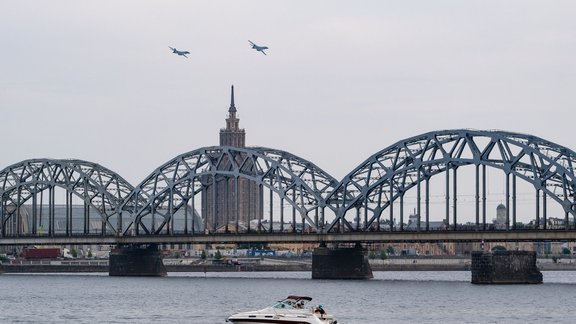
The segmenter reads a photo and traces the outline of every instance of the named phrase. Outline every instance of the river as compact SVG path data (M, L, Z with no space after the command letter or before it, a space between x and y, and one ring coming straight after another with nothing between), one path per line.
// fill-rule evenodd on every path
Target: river
M172 273L162 278L110 277L103 273L67 274L0 274L0 323L197 323L201 324L224 323L227 316L235 312L263 308L272 302L290 295L307 295L314 298L313 303L319 303L336 316L340 324L383 323L574 323L576 311L572 304L576 289L576 271L544 271L544 283L537 285L471 285L469 272L390 272L374 272L375 279L363 281L337 280L310 280L310 272Z

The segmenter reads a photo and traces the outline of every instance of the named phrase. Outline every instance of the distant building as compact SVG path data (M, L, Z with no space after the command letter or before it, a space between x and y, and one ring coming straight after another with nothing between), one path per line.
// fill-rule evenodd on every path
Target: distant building
M408 224L403 228L406 230L411 230L409 231L415 230L413 231L418 230L418 215L416 214L411 214L410 216L409 214ZM428 230L444 230L448 228L448 227L445 220L441 220L443 221L429 221L428 224ZM425 230L426 228L426 224L425 220L420 219L420 230Z
M564 218L550 217L548 217L546 221L547 229L565 229L566 227L566 223Z
M263 192L262 187L255 182L244 178L238 178L238 200L236 203L236 178L221 176L216 178L216 187L213 189L213 184L209 184L203 193L202 214L207 220L208 230L217 229L232 232L252 230L257 230L250 226L250 221L262 217L262 210ZM245 147L245 130L239 127L239 120L236 115L237 111L234 100L234 88L232 85L231 92L231 101L226 120L226 128L220 129L220 146ZM224 171L229 165L224 163L218 166ZM238 215L238 228L236 228L236 215ZM210 176L206 181L213 181Z
M499 204L496 209L496 219L493 220L496 229L506 229L507 212L507 208L504 204Z
M234 99L234 88L232 85L231 90L231 102L230 106L228 110L228 118L226 118L226 128L220 129L220 145L222 146L245 147L245 130L239 127L239 119L236 115L237 110L235 106Z
M89 234L94 235L102 233L102 228L106 228L109 235L113 229L108 227L107 223L101 216L99 211L93 206L75 205L67 206L63 204L55 204L53 210L53 223L50 225L49 218L50 211L48 205L39 206L37 211L38 219L38 224L36 224L36 233L33 233L33 205L22 205L19 210L20 224L20 229L19 233L26 235L35 234L39 236L49 236L50 226L55 236L59 236L66 235L67 230L73 235ZM174 228L179 229L184 228L186 212L183 207L174 212L173 218ZM197 213L193 213L190 206L188 206L188 215L194 215L194 231L203 231L203 225L202 220ZM16 233L16 217L12 217L10 222L5 225L5 233L9 235ZM157 217L155 226L159 227L164 219L161 217ZM155 210L163 214L167 213L166 207L160 207ZM8 206L8 211L13 211L14 206ZM109 220L113 224L117 223L113 220ZM70 216L68 223L67 212Z

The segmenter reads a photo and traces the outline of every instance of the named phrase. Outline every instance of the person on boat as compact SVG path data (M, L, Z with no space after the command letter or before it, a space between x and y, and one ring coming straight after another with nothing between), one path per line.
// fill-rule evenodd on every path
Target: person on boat
M320 315L324 315L326 313L325 310L324 310L322 305L321 304L319 305L315 308L315 313L319 313Z

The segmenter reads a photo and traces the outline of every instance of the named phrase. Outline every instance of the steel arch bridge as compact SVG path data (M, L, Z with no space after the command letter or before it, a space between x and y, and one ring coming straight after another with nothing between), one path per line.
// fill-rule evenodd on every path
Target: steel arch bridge
M79 160L39 159L30 159L10 166L0 171L0 213L1 237L10 234L17 236L24 235L24 223L31 218L31 224L26 224L29 229L26 234L37 236L44 234L48 236L81 234L85 235L96 234L95 229L90 227L90 213L96 211L99 235L118 235L118 227L121 219L120 204L135 189L128 182L114 172L95 163ZM55 192L61 188L65 195L64 199L65 213L60 220L54 211L57 201ZM82 202L83 208L80 219L81 225L73 224L72 209L74 196ZM59 234L56 230L56 221L64 221L65 232ZM43 211L44 194L47 190L48 209ZM49 214L45 216L47 228L45 234L42 219L42 212ZM31 216L29 211L23 208L26 204L31 206ZM79 233L74 233L73 227L80 228Z
M486 221L486 181L488 169L500 170L505 177L506 221L501 231L512 233L517 230L516 185L518 179L534 189L535 223L521 230L532 230L531 236L506 236L521 239L545 239L543 232L560 229L568 231L562 238L574 238L574 218L576 211L574 193L576 189L575 170L576 152L535 136L508 132L459 129L430 132L399 141L372 155L339 181L311 162L284 151L259 147L242 148L219 146L201 148L175 157L155 170L134 188L117 174L97 164L78 160L33 159L20 162L0 171L0 234L2 238L79 237L106 236L110 241L141 242L147 240L168 241L167 237L176 237L179 241L191 242L191 236L209 242L216 240L235 242L262 240L287 242L300 240L367 241L388 240L392 232L412 232L434 234L434 240L478 239L480 235L464 236L457 233L471 231L499 239L498 233ZM473 169L475 223L471 227L458 222L458 179L466 165ZM445 189L445 211L441 216L445 227L433 231L430 225L430 183L432 178L441 180ZM555 202L564 213L563 224L554 228L547 225L547 201ZM417 224L405 225L404 212L405 199L409 194L415 196ZM59 189L64 195L65 214L57 216L56 193ZM240 198L247 193L259 196L257 205L250 203L243 206ZM73 217L74 200L83 203L82 217ZM42 221L42 213L48 216L46 225ZM223 193L224 199L218 198L216 191ZM414 236L414 240L423 240L424 236ZM94 211L99 217L90 218ZM96 227L94 218L102 225ZM412 240L408 235L401 240Z
M216 191L218 183L224 183L220 190L224 189L232 200L226 204L226 219L221 221L224 232L229 232L232 227L234 232L240 232L241 225L245 226L245 231L250 232L250 221L240 225L239 187L244 179L244 184L258 186L253 191L261 195L264 188L268 189L270 194L269 203L269 219L263 220L263 206L255 206L258 222L254 230L258 232L273 232L274 217L273 194L280 199L279 219L280 231L284 231L284 204L288 204L292 209L290 230L295 231L297 221L308 225L311 231L319 231L319 214L322 219L326 203L326 197L332 193L338 181L311 162L284 151L260 147L240 148L223 146L201 148L178 156L158 168L136 187L122 207L124 214L129 214L131 221L124 233L169 234L174 232L174 216L179 210L184 209L184 234L196 231L199 226L206 232L216 232L223 229L217 227L217 222L209 216L216 217L217 196ZM202 204L206 205L211 198L213 211L203 210L206 215L202 215L203 226L195 225L197 200L195 196L199 194L203 196ZM186 206L191 206L191 216Z
M565 229L569 228L569 215L575 216L574 192L576 188L576 181L574 172L576 165L576 152L535 136L501 131L485 131L461 129L430 132L400 141L372 155L342 179L338 187L328 199L329 203L335 200L343 202L336 210L337 216L326 230L333 231L343 224L347 230L370 230L375 224L378 228L386 208L390 213L388 222L390 231L396 228L403 230L403 198L408 190L415 189L417 193L417 230L429 230L429 182L432 177L444 173L446 177L446 225L449 225L450 206L450 176L452 176L453 206L452 214L453 218L452 229L457 229L457 172L459 167L470 165L475 166L475 191L476 229L486 229L486 167L502 170L506 177L506 206L510 206L510 194L512 194L512 228L516 223L516 177L533 185L536 197L536 228L546 229L546 198L549 197L561 205L565 213ZM400 223L397 228L394 224L393 208L389 207L396 199L400 201ZM422 205L422 186L424 187L425 227L421 225ZM507 208L506 229L510 229L510 208ZM349 220L352 210L357 223L354 227ZM540 202L543 203L543 221L540 225ZM364 221L361 228L359 220L363 217ZM351 195L352 199L339 199ZM479 217L482 204L482 221ZM510 177L512 177L512 189L510 189Z

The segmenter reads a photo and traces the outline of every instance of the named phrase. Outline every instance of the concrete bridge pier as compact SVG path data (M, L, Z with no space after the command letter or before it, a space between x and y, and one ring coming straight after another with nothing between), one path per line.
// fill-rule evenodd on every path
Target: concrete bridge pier
M167 272L162 259L163 258L162 251L158 250L157 244L143 245L118 246L111 251L109 259L109 276L166 276Z
M360 243L356 243L355 247L351 248L329 248L322 242L320 246L313 251L312 266L312 279L369 279L374 278L368 260L367 250L362 247Z
M528 251L496 251L492 252L474 251L472 254L472 265L471 263L472 278L471 282L474 284L533 284L542 283L542 274L536 266L536 252Z

